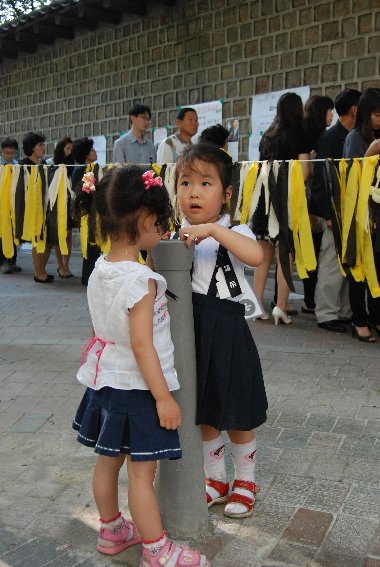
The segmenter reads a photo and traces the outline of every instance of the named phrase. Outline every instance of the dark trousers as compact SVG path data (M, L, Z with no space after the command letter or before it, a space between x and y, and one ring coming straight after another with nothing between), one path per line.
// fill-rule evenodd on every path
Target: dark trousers
M317 259L317 268L313 271L308 273L309 277L304 279L303 278L304 298L304 302L306 307L310 309L315 309L315 292L317 283L318 275L318 260L322 242L323 232L314 232L312 236L316 259Z
M373 298L366 282L356 282L350 274L349 279L349 298L353 314L352 321L355 326L362 327L368 326L370 324L380 326L380 298ZM374 257L377 275L378 279L380 279L380 253L375 252Z

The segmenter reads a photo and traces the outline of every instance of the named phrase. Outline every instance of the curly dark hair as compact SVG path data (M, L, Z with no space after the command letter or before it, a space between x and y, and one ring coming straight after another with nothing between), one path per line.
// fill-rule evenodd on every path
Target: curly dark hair
M27 132L29 133L26 133L22 141L23 150L26 156L28 157L32 155L35 146L40 143L44 143L46 139L45 136L39 133L31 132Z
M109 235L114 239L123 238L126 234L134 244L139 236L137 224L140 212L144 210L157 216L156 225L163 233L169 230L169 224L172 217L172 208L169 195L164 185L160 186L152 186L146 191L142 175L148 168L124 164L115 166L107 171L101 180L96 182L96 191L90 195L82 191L78 194L76 206L81 208L82 214L89 214L89 227L90 235L95 233L96 217L96 212L100 220L100 231L104 242Z

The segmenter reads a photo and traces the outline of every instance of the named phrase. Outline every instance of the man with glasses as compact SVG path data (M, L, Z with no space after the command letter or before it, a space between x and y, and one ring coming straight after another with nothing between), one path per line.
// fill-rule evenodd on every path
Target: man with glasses
M156 161L156 152L152 141L145 136L146 131L149 126L151 117L151 111L149 107L140 103L136 103L129 111L130 123L130 130L125 134L115 141L113 149L113 163L145 164L149 164Z

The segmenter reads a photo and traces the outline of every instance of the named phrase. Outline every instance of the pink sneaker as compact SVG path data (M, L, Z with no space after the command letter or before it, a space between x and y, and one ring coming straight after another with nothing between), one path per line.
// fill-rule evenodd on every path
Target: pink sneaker
M119 553L129 547L141 542L141 538L134 523L122 517L122 523L121 523L112 529L102 528L100 530L96 549L103 554L112 555ZM130 532L131 527L133 531L132 537L128 539Z
M151 554L147 548L143 547L143 557L139 567L211 567L211 562L203 555L196 551L194 551L185 546L179 546L170 539L168 537L166 544L159 553Z

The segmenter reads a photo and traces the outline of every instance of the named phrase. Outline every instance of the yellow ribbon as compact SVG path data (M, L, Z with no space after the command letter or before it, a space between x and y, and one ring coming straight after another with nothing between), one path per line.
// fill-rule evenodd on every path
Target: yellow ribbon
M307 272L315 270L317 265L314 248L310 223L307 205L306 191L304 181L302 166L298 160L294 160L290 162L289 191L290 197L289 201L290 207L290 217L292 220L292 228L295 251L295 259L297 270L301 279L309 277Z
M59 247L62 255L68 255L67 238L67 169L63 165L59 165L59 174L60 176L58 184L57 209L57 219L58 237Z
M9 259L14 256L14 246L12 225L11 212L11 192L12 170L12 166L8 164L4 166L1 177L0 188L0 236L2 240L2 250L5 257Z
M248 220L248 217L252 198L254 189L259 167L257 162L253 162L248 172L244 183L243 192L243 199L241 215L240 220L240 224L246 224Z

